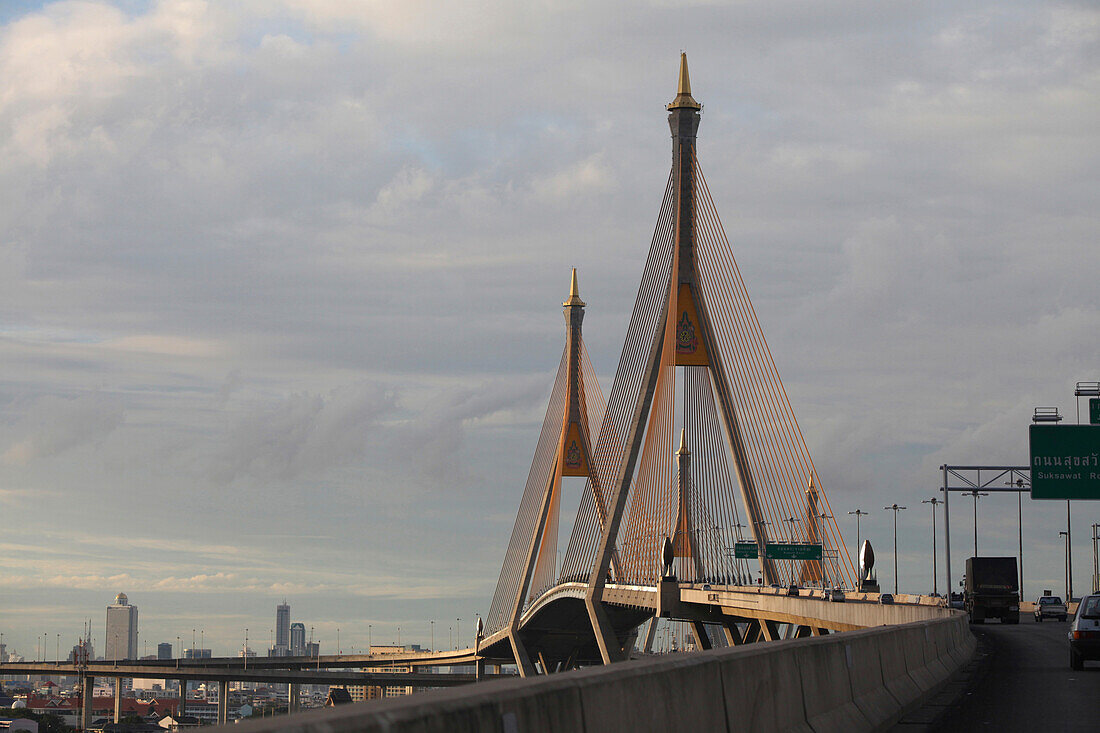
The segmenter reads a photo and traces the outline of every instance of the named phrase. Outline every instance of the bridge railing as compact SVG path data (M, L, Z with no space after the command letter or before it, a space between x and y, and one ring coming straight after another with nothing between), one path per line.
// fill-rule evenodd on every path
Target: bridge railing
M937 619L896 626L879 627L826 636L647 659L535 678L492 681L471 687L423 693L412 697L363 703L301 714L292 720L257 721L239 725L237 733L258 733L291 727L300 732L387 731L393 733L437 731L503 733L532 730L611 731L664 730L762 731L800 729L879 729L887 727L930 695L973 655L976 645L962 613L954 612Z

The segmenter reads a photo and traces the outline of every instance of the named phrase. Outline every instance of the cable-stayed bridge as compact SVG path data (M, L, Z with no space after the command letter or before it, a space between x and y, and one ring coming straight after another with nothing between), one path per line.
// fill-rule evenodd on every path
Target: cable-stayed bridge
M391 678L386 673L337 671L401 665L424 667L476 664L477 674L392 676L427 686L463 684L483 677L485 665L515 665L523 677L615 662L651 651L659 617L689 623L696 648L730 647L888 625L924 624L923 637L908 635L905 644L932 644L938 651L918 660L945 672L947 657L972 646L955 628L936 627L939 643L927 623L958 621L939 599L904 595L885 605L876 593L855 592L861 583L839 531L699 165L696 142L702 106L692 97L686 57L682 55L677 95L667 107L673 146L672 164L613 385L605 402L581 334L585 310L575 270L564 306L566 341L491 606L471 648L448 652L254 659L174 660L174 664L136 662L0 664L0 674L81 675L89 714L92 677L155 677L219 680L225 701L229 680L265 680L291 683L368 684ZM879 680L908 653L892 638L871 645L876 656L883 644ZM566 481L582 487L577 512L564 533L562 498ZM805 559L777 558L772 547L817 547L819 552ZM747 547L760 563L755 570L740 550ZM894 700L915 699L911 692L890 691ZM835 602L829 587L849 589Z
M709 648L716 634L704 625L719 626L726 644L778 636L774 623L796 620L806 633L860 626L820 603L771 598L769 614L717 612L711 603L687 602L671 589L703 589L717 599L755 593L748 561L734 557L736 543L755 543L764 586L857 586L855 573L699 165L696 142L701 109L691 92L686 56L682 56L677 94L667 108L673 143L672 165L618 367L606 408L582 339L583 306L574 270L570 298L563 304L567 326L565 347L487 622L482 654L502 658L505 645L523 675L544 671L626 658L635 644L639 626L656 614L691 621L698 647ZM585 481L563 559L557 561L562 484L572 476ZM820 546L818 560L771 560L766 547L777 542ZM652 644L652 622L643 649Z

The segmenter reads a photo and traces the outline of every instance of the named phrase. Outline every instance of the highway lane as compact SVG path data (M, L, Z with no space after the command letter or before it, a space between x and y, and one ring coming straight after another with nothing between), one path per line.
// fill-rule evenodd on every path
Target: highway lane
M1100 662L1087 662L1084 671L1075 672L1070 669L1067 635L1069 622L1045 621L1038 625L1029 615L1017 625L1004 625L994 622L969 627L979 640L979 648L991 653L988 666L972 687L942 720L939 731L967 731L982 730L1047 732L1058 731L1100 731Z

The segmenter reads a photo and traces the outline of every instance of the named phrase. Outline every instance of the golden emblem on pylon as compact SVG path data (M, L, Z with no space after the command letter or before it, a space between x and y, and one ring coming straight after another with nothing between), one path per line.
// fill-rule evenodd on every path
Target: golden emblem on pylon
M688 354L694 354L698 347L698 340L693 322L692 322L685 310L677 326L677 340L676 345L677 353Z
M565 465L569 468L579 468L582 464L582 454L576 440L572 440L565 454Z

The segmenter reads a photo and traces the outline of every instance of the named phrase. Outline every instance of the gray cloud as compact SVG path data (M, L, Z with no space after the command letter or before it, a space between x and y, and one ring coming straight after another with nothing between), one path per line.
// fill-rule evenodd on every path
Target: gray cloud
M67 398L45 395L34 400L25 410L22 423L15 432L18 437L0 454L0 462L15 465L22 465L53 456L84 444L101 442L123 422L125 413L121 401L116 397L98 392L93 392Z

